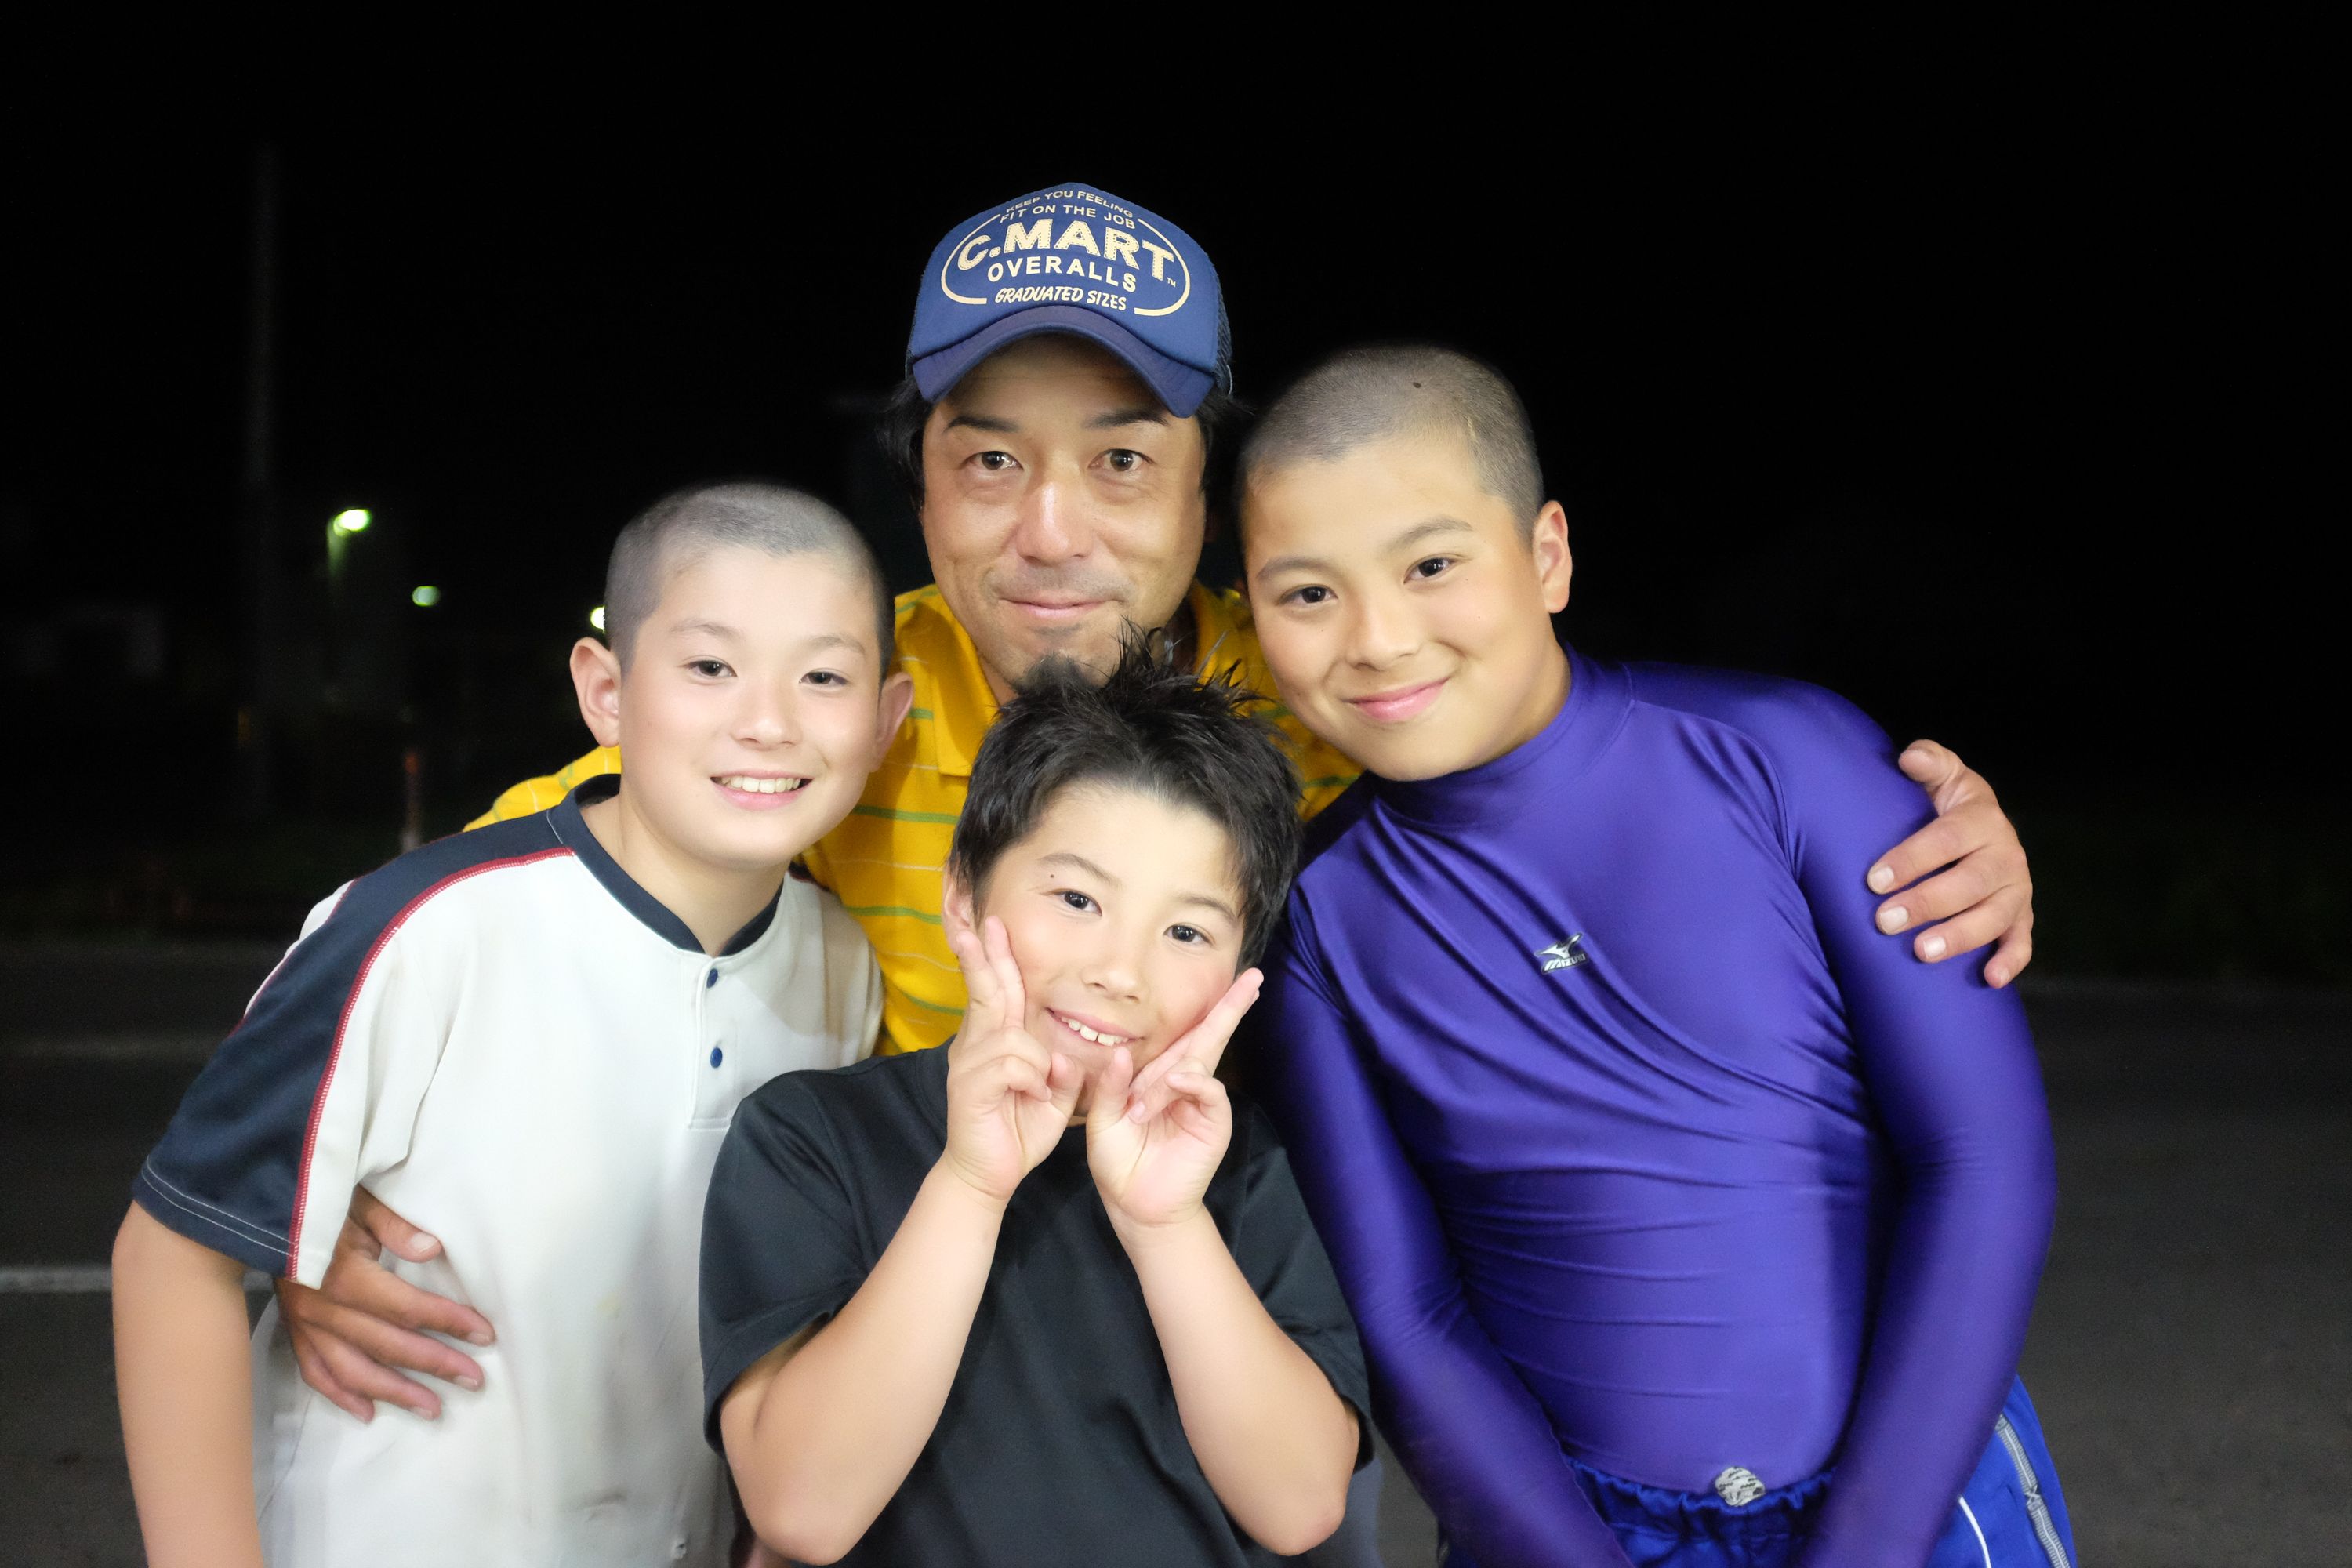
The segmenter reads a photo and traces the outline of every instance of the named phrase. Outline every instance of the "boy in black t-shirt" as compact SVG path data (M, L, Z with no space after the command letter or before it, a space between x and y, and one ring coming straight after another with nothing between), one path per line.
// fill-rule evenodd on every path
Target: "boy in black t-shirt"
M1364 1372L1353 1327L1280 1149L1259 1112L1234 1110L1211 1069L1260 984L1255 969L1297 864L1296 779L1247 698L1131 651L1099 688L1071 667L1044 667L987 733L949 862L945 918L972 1001L950 1047L778 1079L742 1103L719 1156L705 1212L701 1319L707 1416L762 1541L798 1559L899 1563L1250 1563L1307 1550L1338 1525L1351 1470L1369 1455Z

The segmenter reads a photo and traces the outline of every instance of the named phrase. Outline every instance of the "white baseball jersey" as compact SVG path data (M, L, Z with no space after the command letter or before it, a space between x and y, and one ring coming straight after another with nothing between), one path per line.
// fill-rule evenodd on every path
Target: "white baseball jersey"
M445 1388L437 1423L387 1407L359 1423L301 1384L273 1305L255 1332L256 1495L272 1565L724 1563L732 1525L721 1464L701 1434L696 1291L701 1215L709 1171L739 1100L776 1073L845 1065L867 1055L878 1027L882 992L869 944L833 896L798 878L716 958L612 860L584 826L576 794L547 812L424 846L325 900L195 1083L136 1180L135 1197L161 1223L248 1266L316 1287L324 1275L354 1188L362 1185L444 1243L441 1258L397 1272L481 1310L499 1330L494 1347L465 1347L484 1367L483 1389Z

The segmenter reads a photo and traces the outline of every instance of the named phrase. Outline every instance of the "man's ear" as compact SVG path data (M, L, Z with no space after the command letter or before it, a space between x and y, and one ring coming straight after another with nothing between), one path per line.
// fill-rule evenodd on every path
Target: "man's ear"
M621 670L617 657L600 639L583 637L575 643L568 661L583 719L600 746L610 747L620 744L620 716Z
M1565 513L1560 502L1549 500L1536 517L1532 529L1531 548L1547 611L1557 615L1569 602L1572 567Z
M889 750L911 707L913 695L911 678L901 669L891 673L882 684L879 699L874 759L877 767Z

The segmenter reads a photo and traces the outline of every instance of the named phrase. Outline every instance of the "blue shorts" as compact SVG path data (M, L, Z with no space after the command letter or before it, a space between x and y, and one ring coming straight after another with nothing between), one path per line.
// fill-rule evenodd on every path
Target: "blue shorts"
M1635 1568L1791 1568L1801 1557L1832 1488L1831 1472L1759 1495L1737 1509L1713 1492L1694 1494L1653 1488L1604 1474L1570 1459L1598 1512L1617 1536ZM2074 1543L2063 1498L2032 1406L2021 1380L2013 1383L1989 1444L1927 1562L1927 1568L2074 1568ZM1455 1552L1444 1558L1450 1568L1468 1561Z

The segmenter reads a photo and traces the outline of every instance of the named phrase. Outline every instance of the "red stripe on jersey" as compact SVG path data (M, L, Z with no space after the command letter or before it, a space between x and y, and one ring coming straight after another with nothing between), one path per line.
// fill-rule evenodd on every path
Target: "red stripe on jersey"
M569 847L562 847L485 862L454 873L429 886L404 906L378 934L359 968L337 1026L330 1058L314 1099L303 1144L297 1195L289 1234L286 1279L297 1276L307 1207L308 1189L315 1142L352 1011L377 956L407 919L436 894L456 884L481 873L574 854Z

